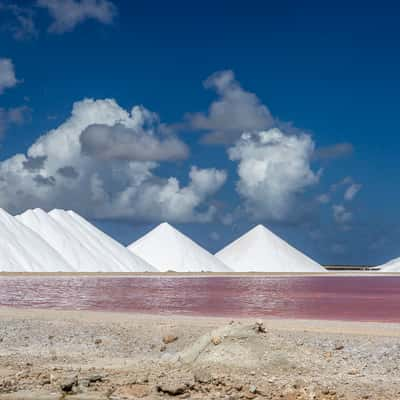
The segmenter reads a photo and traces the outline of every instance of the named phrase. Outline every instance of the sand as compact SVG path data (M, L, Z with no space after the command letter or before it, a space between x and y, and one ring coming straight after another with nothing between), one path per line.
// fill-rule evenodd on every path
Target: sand
M366 323L331 321L285 320L262 320L266 333L262 332L254 319L202 318L79 311L0 309L0 399L115 399L153 399L164 398L229 399L395 399L400 397L399 374L400 342L400 324Z

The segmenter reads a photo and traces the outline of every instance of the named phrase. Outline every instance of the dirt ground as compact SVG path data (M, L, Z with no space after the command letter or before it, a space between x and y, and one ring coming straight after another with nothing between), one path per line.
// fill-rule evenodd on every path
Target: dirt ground
M163 398L208 399L282 399L286 400L325 399L400 399L400 324L357 323L336 321L270 320L207 318L153 316L82 311L22 310L0 308L0 400L55 400L64 399L87 400L158 399Z

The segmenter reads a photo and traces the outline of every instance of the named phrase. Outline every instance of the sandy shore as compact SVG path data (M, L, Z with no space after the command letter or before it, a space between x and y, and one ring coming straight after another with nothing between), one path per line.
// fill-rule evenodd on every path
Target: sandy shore
M218 399L393 399L400 398L399 364L400 354L400 324L363 323L332 321L279 320L263 320L264 333L255 320L245 319L203 318L141 315L82 311L24 310L0 308L0 399L81 399L146 399L169 398Z

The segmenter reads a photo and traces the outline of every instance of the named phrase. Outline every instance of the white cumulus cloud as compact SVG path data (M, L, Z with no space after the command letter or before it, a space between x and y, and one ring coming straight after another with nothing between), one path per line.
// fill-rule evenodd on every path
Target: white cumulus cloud
M201 130L207 132L204 141L208 143L231 143L238 139L243 132L248 131L267 129L271 128L274 124L274 120L268 108L262 104L256 95L243 89L235 78L233 71L229 70L213 73L204 83L204 86L215 90L220 97L212 103L209 108L208 113L193 113L186 116L190 126L193 130Z
M269 130L244 134L228 151L230 159L238 162L238 170L239 180L237 184L237 190L244 199L247 211L256 218L265 218L279 221L287 218L299 195L306 189L319 181L319 174L314 172L310 165L314 148L314 144L310 136L305 134L297 135L287 135L277 128Z
M151 127L148 133L142 123L150 112L141 107L128 111L122 108L113 99L97 100L87 99L75 103L70 117L58 127L39 138L28 150L27 154L17 154L10 158L0 162L0 206L16 213L31 207L41 207L47 209L57 207L74 209L90 217L114 219L125 219L151 221L168 220L178 222L198 221L203 222L212 220L216 209L207 201L226 182L226 172L215 169L202 169L192 166L189 173L188 183L184 185L175 177L165 178L157 175L158 162L151 160L123 159L119 157L99 158L90 153L82 152L81 135L89 126L98 125L112 128L118 126L153 137L155 134ZM157 159L161 150L157 149ZM145 147L146 154L151 154Z
M53 21L49 28L49 32L60 33L71 31L79 24L88 19L93 19L104 24L111 24L117 12L117 8L111 1L105 0L37 0L37 6L47 9L53 19Z
M347 201L352 201L358 193L361 190L362 186L361 184L352 183L346 190L344 194L344 199Z
M151 112L140 106L135 106L131 113L131 122L128 126L118 123L112 126L101 124L93 124L84 129L80 137L81 146L84 153L100 159L107 160L156 161L173 160L178 160L187 158L189 154L189 149L184 143L174 136L165 134L162 134L162 126L160 126L157 114Z
M0 94L2 94L3 93L5 89L14 87L18 82L18 81L15 74L14 66L11 60L11 59L4 58L0 58Z

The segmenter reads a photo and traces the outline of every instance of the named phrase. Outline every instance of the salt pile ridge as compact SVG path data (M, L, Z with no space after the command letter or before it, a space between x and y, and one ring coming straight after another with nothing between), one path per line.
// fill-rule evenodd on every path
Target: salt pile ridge
M28 210L22 214L16 216L17 219L40 236L52 247L60 253L78 272L84 272L113 271L114 265L107 265L102 256L95 252L91 246L86 246L84 241L79 240L54 219L41 209L35 209L33 210Z
M42 272L73 271L73 268L62 256L37 234L2 209L0 209L0 270L11 272Z
M91 254L95 254L100 260L96 270L106 272L135 272L156 271L156 269L144 260L128 251L125 247L91 224L73 211L68 211L55 209L47 214L53 219L66 231L85 246L86 249L90 249Z
M215 256L235 271L240 272L327 272L324 268L277 236L262 225L258 225L242 236L218 252Z
M232 272L229 268L207 251L183 234L167 223L162 223L142 237L128 246L129 250L147 261L158 268L162 272L168 271L183 272L199 272L203 271L222 272Z
M400 258L396 258L378 267L381 272L400 272Z

